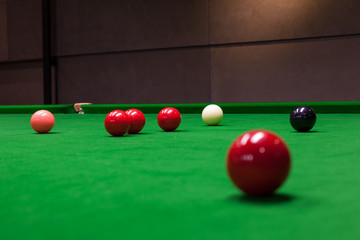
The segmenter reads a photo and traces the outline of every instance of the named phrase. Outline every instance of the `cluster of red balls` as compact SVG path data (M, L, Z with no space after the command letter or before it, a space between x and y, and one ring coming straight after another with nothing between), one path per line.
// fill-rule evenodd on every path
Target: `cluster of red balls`
M257 196L269 195L276 191L284 182L289 174L291 162L289 149L283 139L276 134L266 130L252 130L242 134L234 141L230 147L226 157L227 172L233 184L247 194ZM111 111L106 117L104 123L106 131L113 136L122 136L127 133L132 134L138 133L144 128L145 122L145 116L139 109L130 109L126 111L118 110ZM157 120L160 127L165 131L173 131L179 127L181 120L181 116L178 110L172 107L168 107L161 110L158 115ZM48 111L44 110L40 110L33 114L31 121L32 128L39 133L45 133L51 130L55 122L54 116Z
M130 109L126 111L118 110L111 111L106 117L104 124L107 132L113 136L122 136L127 133L132 134L136 134L140 132L144 128L145 122L145 116L140 110L136 109ZM176 109L171 107L168 107L161 110L158 115L157 120L159 125L163 130L168 131L173 131L178 128L181 122L181 116L180 112Z

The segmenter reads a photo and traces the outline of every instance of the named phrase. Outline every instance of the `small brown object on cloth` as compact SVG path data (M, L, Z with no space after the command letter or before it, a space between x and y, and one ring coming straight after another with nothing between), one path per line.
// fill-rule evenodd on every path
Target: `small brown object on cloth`
M84 105L88 105L93 103L75 103L74 106L74 108L77 113L81 111L82 111L82 110L81 106Z

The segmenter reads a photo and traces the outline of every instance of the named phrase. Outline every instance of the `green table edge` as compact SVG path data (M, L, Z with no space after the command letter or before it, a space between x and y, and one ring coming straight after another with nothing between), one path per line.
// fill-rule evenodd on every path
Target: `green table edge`
M316 113L360 113L360 102L280 102L276 103L215 103L223 109L223 112L228 114L233 113L235 114L240 113L290 113L295 107L303 105L312 107ZM144 113L157 113L162 109L166 107L173 107L177 109L182 113L201 113L204 107L210 104L208 103L193 103L189 104L103 104L83 105L82 108L85 114L96 113L108 113L113 110L126 110L132 108L138 109Z
M75 105L68 104L66 105L4 105L0 106L0 114L15 114L17 113L22 114L29 113L33 113L39 110L47 110L53 113L75 113L74 106Z
M226 114L238 114L275 113L284 113L288 114L297 106L305 105L313 108L316 113L360 113L360 101L354 101L352 102L290 102L256 103L213 103L220 106ZM162 103L164 104L97 104L83 105L81 106L85 114L103 114L108 113L113 110L124 110L135 108L147 114L153 114L157 113L162 109L166 107L174 107L184 114L189 113L199 114L210 103L198 103L168 104ZM72 104L68 104L66 105L4 105L0 106L0 113L6 114L23 113L33 113L38 110L43 109L47 110L53 113L76 113Z

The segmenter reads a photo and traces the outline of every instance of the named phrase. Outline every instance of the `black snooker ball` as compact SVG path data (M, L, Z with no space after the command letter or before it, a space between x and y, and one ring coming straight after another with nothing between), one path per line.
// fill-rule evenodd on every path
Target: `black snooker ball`
M298 107L297 107L291 112L290 117L290 122L292 127L296 130L300 132L306 132L312 129L316 122L316 114L314 110L310 107L306 106L300 106Z

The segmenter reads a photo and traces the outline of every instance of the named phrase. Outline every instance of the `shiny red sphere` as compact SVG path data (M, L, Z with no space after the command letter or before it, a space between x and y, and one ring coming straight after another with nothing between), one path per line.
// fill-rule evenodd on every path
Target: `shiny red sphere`
M145 117L143 113L140 110L136 109L128 109L126 112L130 119L130 127L128 131L128 133L132 134L136 134L140 132L144 127L145 123Z
M130 119L128 115L123 111L119 110L114 110L109 113L106 117L104 122L105 128L109 134L110 134L114 136L121 136L125 134L126 134L130 127Z
M289 149L283 140L276 134L266 130L253 130L244 133L235 140L230 147L227 156L227 170L231 180L240 190L249 195L259 196L272 194L283 184L289 174L291 162Z
M181 122L181 116L180 112L176 109L172 107L168 107L161 110L158 115L157 120L160 127L161 128L166 131L173 131L178 128Z

